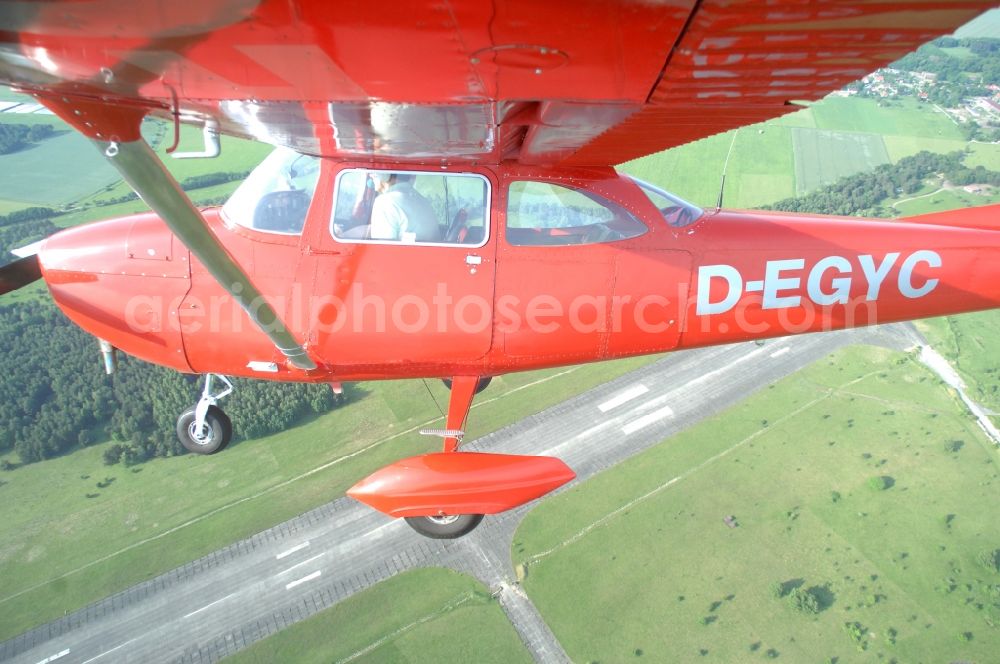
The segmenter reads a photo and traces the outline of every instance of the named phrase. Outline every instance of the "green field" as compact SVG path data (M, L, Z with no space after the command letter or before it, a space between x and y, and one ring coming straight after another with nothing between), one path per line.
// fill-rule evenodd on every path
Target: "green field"
M701 206L714 207L718 199L722 173L729 155L724 205L735 208L750 208L795 195L795 187L791 131L786 127L770 123L762 125L755 125L712 137L621 165L620 170L656 184Z
M968 146L971 154L964 160L968 166L973 167L981 165L990 170L996 170L1000 171L1000 144L991 144L973 143Z
M1000 646L1000 576L977 563L979 553L1000 546L997 453L934 375L911 359L882 349L851 347L786 379L732 409L542 504L530 513L515 536L513 557L528 568L524 586L574 662L675 661L737 662L778 658L793 662L897 661L901 662L994 661ZM818 614L801 613L771 594L774 584L813 590L822 603ZM877 477L887 477L890 488L878 492L868 485ZM845 629L844 623L861 625L857 643ZM734 515L739 527L729 529L722 520Z
M854 133L805 128L794 128L791 133L794 152L796 195L800 196L826 185L831 184L844 177L873 169L877 166L890 161L881 136L873 134Z
M932 345L943 355L948 358L967 384L968 394L983 406L992 412L1000 412L1000 336L996 333L1000 326L1000 309L975 313L924 320L917 323L918 327ZM1000 425L1000 417L993 416L994 422Z
M1000 145L968 144L952 121L931 106L911 100L898 100L882 106L874 100L831 96L800 111L769 122L718 135L620 165L620 170L654 183L703 207L714 207L718 199L722 172L729 154L724 206L735 208L750 208L808 192L843 176L868 170L881 163L893 162L923 150L945 153L970 148L969 166L982 165L1000 170Z
M912 216L955 209L965 207L971 207L1000 202L1000 192L995 192L988 196L968 193L960 189L953 189L945 191L940 191L899 203L894 206L900 216Z
M445 662L473 662L480 664L532 661L500 607L483 586L469 577L441 569L422 569L401 574L260 642L224 661L231 664L286 662L326 664L334 662L383 663L387 662L439 664Z
M37 114L0 114L0 122L52 124L60 129L59 134L15 153L0 155L0 171L4 172L4 178L0 179L0 213L30 205L63 206L71 203L88 204L125 195L132 191L116 171L88 140L67 128L61 121L52 116ZM222 154L216 159L172 159L165 152L172 142L171 128L159 120L147 120L142 131L176 179L216 172L237 172L249 170L268 154L272 147L260 143L227 137L222 137ZM180 151L201 149L201 129L184 125L181 129ZM239 182L228 185L227 192L237 186ZM83 220L73 219L70 223L78 223Z
M954 36L964 39L983 38L997 38L1000 33L1000 9L992 9L955 31Z
M930 105L910 99L894 100L890 103L867 99L831 96L809 108L819 129L873 133L883 135L893 135L940 139L962 140L961 131L947 116Z
M416 430L441 422L437 404L447 404L446 393L438 381L428 381L433 399L422 381L393 381L361 385L362 399L280 434L233 445L224 454L210 457L187 456L150 460L132 469L102 464L103 444L89 447L71 454L1 474L5 516L0 526L0 640L269 527L340 496L357 480L401 457L422 453L437 445ZM651 357L558 370L499 376L477 402L466 430L471 438L481 436L649 362Z
M962 150L972 146L963 140L946 139L906 136L883 136L883 141L890 160L894 163L905 157L910 156L922 151L944 154ZM995 155L1000 159L1000 146L989 146L989 150L983 150L984 155ZM977 165L974 159L971 155L964 162L971 167Z

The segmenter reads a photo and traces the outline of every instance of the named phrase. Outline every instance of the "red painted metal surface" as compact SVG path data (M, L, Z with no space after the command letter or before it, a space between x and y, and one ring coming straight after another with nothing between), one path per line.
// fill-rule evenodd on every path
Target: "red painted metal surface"
M575 478L575 473L561 460L550 457L510 455L465 452L444 452L406 458L380 469L348 490L346 494L392 517L434 516L469 514L494 514L514 508L544 495Z
M319 189L301 236L274 235L225 223L216 209L206 212L209 226L321 366L309 376L292 368L248 317L154 215L147 214L80 227L55 234L39 252L44 275L59 306L84 329L141 358L186 371L312 382L423 377L483 376L761 338L972 311L1000 306L1000 206L991 206L894 221L780 213L709 211L690 227L672 228L631 180L600 169L547 169L508 164L496 169L479 169L494 189L489 241L481 247L341 243L330 232L333 178L344 165L324 162ZM512 245L506 225L507 186L529 179L578 187L622 207L647 227L644 233L631 239L556 246ZM456 405L447 428L461 428L465 410ZM260 373L260 363L274 364L274 372ZM472 270L467 262L469 255L482 259Z
M794 110L788 101L816 99L955 28L995 5L995 0L787 0L638 2L597 0L508 0L442 3L435 0L396 1L389 12L379 4L329 2L325 0L203 0L193 3L164 0L66 0L0 3L0 81L43 94L41 100L89 136L121 134L136 126L131 112L94 110L94 104L146 110L196 124L213 117L223 131L328 156L396 161L497 163L510 157L528 163L613 164Z
M709 212L692 225L673 227L635 183L617 175L609 165L795 110L790 101L818 98L975 17L995 0L840 1L814 0L679 0L669 3L502 0L486 3L410 0L391 7L306 0L203 0L197 3L118 0L69 0L44 3L0 2L0 81L31 92L88 138L133 141L145 113L192 123L215 121L223 131L326 156L301 235L280 235L243 228L209 210L206 224L321 367L307 375L289 367L281 353L154 215L139 215L65 231L47 240L38 259L56 303L80 326L128 353L180 370L300 382L459 376L447 426L459 428L475 377L745 340L1000 307L1000 205L900 221L727 211ZM482 246L349 243L337 240L330 231L338 173L374 162L477 173L489 184L488 239ZM382 469L352 488L349 494L394 517L500 512L538 497L574 478L558 459L448 452L409 458ZM598 234L571 228L507 229L511 187L524 181L563 186L608 204L615 222ZM400 315L403 303L435 307L421 326ZM473 322L455 312L464 302L480 315ZM607 235L615 224L632 230L620 239ZM533 246L525 237L565 243L560 246Z

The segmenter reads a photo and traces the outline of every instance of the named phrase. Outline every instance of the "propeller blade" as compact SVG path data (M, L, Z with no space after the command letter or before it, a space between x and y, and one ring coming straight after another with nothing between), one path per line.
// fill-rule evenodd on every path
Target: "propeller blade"
M19 259L0 268L0 295L16 290L41 278L40 264L36 255L30 255Z

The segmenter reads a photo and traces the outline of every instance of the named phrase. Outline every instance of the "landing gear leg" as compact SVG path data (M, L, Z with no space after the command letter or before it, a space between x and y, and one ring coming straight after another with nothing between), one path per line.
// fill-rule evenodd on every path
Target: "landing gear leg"
M444 443L444 452L456 452L464 433L463 429L474 398L478 392L481 379L474 376L458 376L451 379L449 407L446 422L446 430L450 435L445 436Z
M181 443L188 451L199 454L214 454L225 448L232 438L232 424L227 415L217 405L217 401L233 392L233 385L225 376L214 374L206 374L205 383L201 397L196 405L184 411L177 420L176 432ZM219 380L226 386L217 394L212 393L213 378Z
M489 381L475 376L457 376L446 382L450 390L449 406L444 430L422 430L422 434L440 436L444 438L444 452L456 452L464 435L463 429L475 395L484 388ZM466 535L478 526L483 518L482 514L441 514L433 516L407 517L406 521L414 530L424 536L436 539L453 539Z

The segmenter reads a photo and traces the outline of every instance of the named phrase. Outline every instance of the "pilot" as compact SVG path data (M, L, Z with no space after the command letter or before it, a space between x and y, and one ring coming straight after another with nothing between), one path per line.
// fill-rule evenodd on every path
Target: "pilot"
M396 240L406 242L440 242L442 238L437 216L428 200L413 188L414 174L376 172L370 174L379 195L375 200L372 207L370 233L371 239Z

